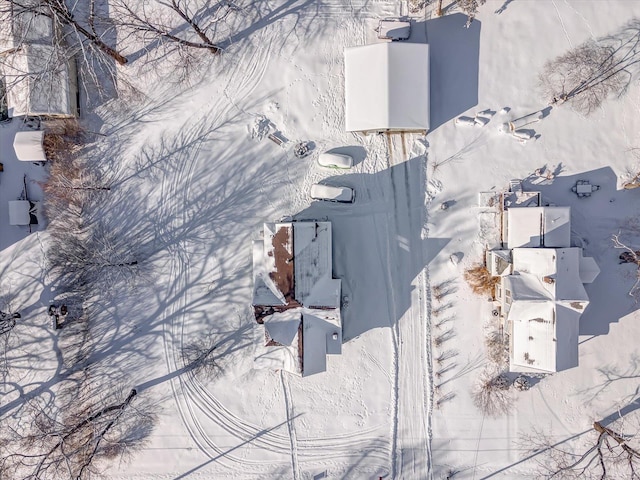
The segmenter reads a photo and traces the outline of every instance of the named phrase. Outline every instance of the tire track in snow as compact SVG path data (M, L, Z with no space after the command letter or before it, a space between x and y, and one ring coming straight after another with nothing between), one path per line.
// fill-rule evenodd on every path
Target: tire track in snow
M287 425L289 433L291 448L292 475L293 480L300 480L300 473L298 460L297 443L297 437L294 422L295 415L293 407L290 389L287 378L285 378L285 374L281 369L280 373L280 377L283 389L285 405Z
M423 276L423 260L421 234L424 204L415 205L415 198L422 196L424 172L415 170L422 164L415 159L409 161L402 155L403 162L391 167L391 174L393 185L395 210L393 234L399 243L394 250L397 259L394 263L397 267L395 280L404 290L398 298L401 303L395 307L397 313L394 325L397 347L397 405L394 422L395 437L394 441L393 478L429 478L430 467L427 411L429 407L426 348L427 344L427 319L423 304L426 286ZM395 159L401 155L395 141L390 146ZM416 265L421 269L417 274L412 273ZM403 137L400 148L405 149Z
M244 473L249 469L255 470L265 465L274 465L273 461L256 460L240 457L220 448L208 433L206 422L211 422L242 442L251 442L251 446L291 457L292 453L291 435L287 436L246 422L231 412L189 372L170 381L176 405L186 428L194 442L209 458L220 457L215 461ZM369 457L377 458L382 462L389 459L389 451L379 437L380 426L353 433L317 438L295 439L296 463L304 458L305 462L337 463L341 461L348 465L358 460L361 452L366 450ZM167 291L167 298L175 298L170 307L165 311L164 332L165 357L169 373L182 368L181 350L184 332L185 310L188 300L187 288L190 269L188 245L182 243L170 249L171 258L169 287ZM175 218L178 226L181 209L188 201L195 165L199 164L196 154L193 161L182 163L171 179L163 178L162 187L162 197L166 202L163 207L168 218ZM235 102L236 98L243 98L256 88L270 55L269 45L254 55L241 58L236 65L235 71L239 72L237 65L251 63L260 75L244 76L241 82L232 84L235 79L233 73L224 91L224 97L228 103L227 108L218 109L222 118L231 107L240 108ZM206 106L213 110L214 104ZM182 290L181 298L177 297Z

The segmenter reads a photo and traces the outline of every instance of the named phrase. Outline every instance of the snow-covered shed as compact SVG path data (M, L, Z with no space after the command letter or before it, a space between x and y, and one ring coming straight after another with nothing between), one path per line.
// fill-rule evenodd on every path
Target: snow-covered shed
M256 321L264 327L264 348L256 358L256 366L263 368L275 368L306 376L326 370L326 354L341 354L342 332L340 310L341 280L332 278L332 235L330 222L290 222L286 223L265 223L263 227L263 238L253 242L253 304Z
M400 42L385 42L345 49L345 118L346 130L352 132L409 131L419 131L424 132L429 129L430 109L429 63L429 46L425 44Z
M29 131L20 131L16 133L13 144L14 149L17 159L21 161L47 161L43 146L44 132L42 131L31 130Z
M68 118L76 116L78 111L78 105L77 96L78 92L75 62L67 58L52 45L35 44L25 44L4 56L1 67L6 89L6 100L10 117L23 116L27 115Z

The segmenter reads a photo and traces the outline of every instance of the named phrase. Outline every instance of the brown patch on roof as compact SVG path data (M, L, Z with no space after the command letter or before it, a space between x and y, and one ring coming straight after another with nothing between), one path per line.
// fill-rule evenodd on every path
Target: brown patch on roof
M275 264L275 271L270 273L271 278L285 298L288 303L294 300L294 269L293 246L293 225L281 226L275 234L272 239Z

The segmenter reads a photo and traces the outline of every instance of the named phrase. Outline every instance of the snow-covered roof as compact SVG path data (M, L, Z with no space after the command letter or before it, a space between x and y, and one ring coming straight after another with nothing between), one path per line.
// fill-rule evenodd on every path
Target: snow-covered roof
M296 300L306 307L329 307L336 308L340 306L340 293L341 281L332 277L332 234L330 222L295 222L294 227L294 262L295 296Z
M511 250L491 250L487 252L486 261L487 266L491 275L496 276L501 276L511 274Z
M585 284L593 282L600 272L598 265L592 257L581 257L580 261L579 272L580 277L581 281Z
M265 330L271 340L282 345L287 346L292 345L298 331L301 320L301 314L300 309L293 309L282 312L275 313L265 318L264 324Z
M14 52L4 56L1 68L5 79L7 102L10 117L29 115L72 117L76 115L77 107L77 81L73 62L68 61L63 55L50 45L28 44L22 46Z
M507 243L509 248L526 247L569 247L571 230L570 219L570 207L518 207L507 209Z
M275 265L273 261L273 256L265 255L264 241L260 240L253 242L253 278L254 282L253 297L253 305L260 305L270 306L279 305L285 305L286 301L282 293L271 278L270 273L275 270Z
M503 289L508 290L511 303L507 317L512 326L511 370L516 371L539 370L553 372L573 367L578 364L578 334L579 318L589 302L580 273L580 268L584 260L581 248L516 248L512 250L513 274L503 278ZM593 268L591 261L586 263Z
M0 18L0 53L13 49L25 44L35 43L52 44L53 38L53 24L51 18L45 15L41 15L31 10L26 10L19 13L9 11ZM26 7L28 3L36 4L36 2L22 2Z
M303 328L301 355L304 359L300 371L304 376L326 370L326 354L341 353L342 330L340 312L341 280L332 278L332 239L331 222L308 222L266 223L263 227L263 240L254 241L253 246L254 283L253 304L256 309L256 319L264 325L268 348L287 346L301 321ZM268 357L272 365L275 360L275 353ZM285 354L283 365L290 365ZM287 366L278 367L290 371Z
M429 46L425 44L393 42L386 42L345 49L345 122L347 131L418 130L429 130L430 97L429 76Z
M583 258L581 248L574 247L572 248L516 248L512 250L513 266L513 271L520 275L529 274L547 292L550 298L560 300L589 302L580 275L580 265Z
M13 145L18 160L23 161L47 161L43 146L44 131L20 131L16 133Z
M509 313L509 318L512 322L511 371L530 371L537 370L549 372L561 371L578 365L578 341L580 312L548 300L530 300L514 302Z
M340 354L342 342L342 331L339 314L338 310L316 310L306 310L303 316L303 340L304 344L303 355L303 374L306 376L313 374L322 372L326 370L326 354Z
M10 225L28 225L31 223L31 219L30 215L31 205L29 201L25 200L11 200L8 202L9 206L9 221Z
M266 344L261 350L255 360L256 367L283 370L299 375L302 375L301 353L300 349L301 341L300 341L302 313L300 307L282 312L278 312L265 317L263 325L265 333Z

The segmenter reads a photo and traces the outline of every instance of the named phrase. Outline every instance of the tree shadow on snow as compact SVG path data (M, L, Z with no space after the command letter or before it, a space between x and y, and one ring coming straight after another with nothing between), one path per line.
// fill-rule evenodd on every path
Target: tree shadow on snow
M571 245L583 247L585 256L593 257L601 270L593 283L584 285L591 301L580 319L580 335L602 335L608 333L610 323L616 322L626 315L638 309L640 304L628 294L635 280L636 265L631 264L621 264L618 257L623 250L613 248L612 235L621 232L621 240L627 240L631 248L640 249L640 243L636 241L639 218L637 213L640 208L640 191L617 189L617 175L609 166L574 175L561 176L562 166L558 165L549 177L545 177L546 166L541 169L540 175L533 174L522 182L526 190L542 192L543 203L571 207ZM599 185L600 189L592 193L590 197L579 198L572 190L578 180L587 180L593 185Z
M417 157L374 174L360 173L351 173L329 177L320 183L328 185L352 187L356 192L356 201L352 204L343 204L321 201L315 201L306 209L294 215L294 220L331 220L333 236L333 277L342 279L343 307L343 338L348 341L371 329L383 327L393 327L412 306L412 293L416 287L417 278L424 268L447 243L450 239L423 239L421 235L424 220L425 186L424 159Z

